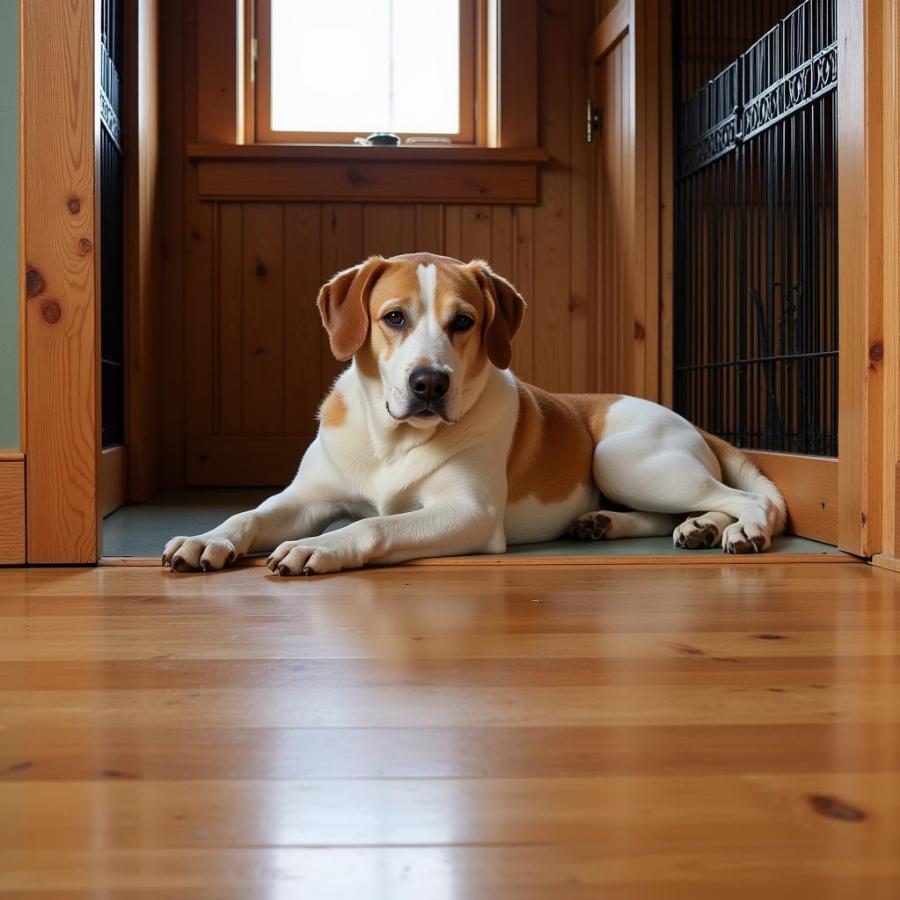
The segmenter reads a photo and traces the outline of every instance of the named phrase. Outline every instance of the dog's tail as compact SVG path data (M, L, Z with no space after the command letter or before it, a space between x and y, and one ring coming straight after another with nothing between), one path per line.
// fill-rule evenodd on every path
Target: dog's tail
M698 429L721 465L724 482L729 486L745 492L763 495L771 501L772 507L773 525L772 536L778 535L784 531L787 515L785 501L778 487L760 471L753 461L742 451L720 438Z

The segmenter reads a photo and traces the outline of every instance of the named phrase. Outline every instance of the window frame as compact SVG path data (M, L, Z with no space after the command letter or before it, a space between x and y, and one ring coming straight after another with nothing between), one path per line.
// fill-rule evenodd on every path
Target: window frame
M409 137L428 137L447 138L452 146L478 146L486 143L488 46L487 31L489 0L460 0L459 67L460 129L455 134L439 133L422 134L418 132L398 133L402 143ZM366 136L357 132L274 131L271 124L271 0L255 0L251 5L253 18L247 32L255 42L246 56L251 65L247 86L249 95L245 101L248 109L247 124L251 130L248 136L253 143L338 144L353 144L355 138Z

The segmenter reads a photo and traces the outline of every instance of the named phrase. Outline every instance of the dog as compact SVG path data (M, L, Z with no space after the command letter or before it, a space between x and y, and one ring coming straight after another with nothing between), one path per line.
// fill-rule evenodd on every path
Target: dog
M166 544L161 563L175 572L220 570L246 555L269 551L268 568L282 576L323 574L426 557L505 552L508 544L549 541L565 535L595 541L672 534L676 547L692 549L720 545L727 554L765 551L785 526L786 508L781 494L744 453L661 405L633 396L552 394L518 380L510 370L512 342L525 313L525 302L513 285L479 259L468 263L424 252L385 258L376 256L335 276L321 288L316 302L335 358L349 363L320 407L318 434L304 455L291 485L253 510L239 513L203 535L173 538ZM349 517L353 523L327 532L328 525Z

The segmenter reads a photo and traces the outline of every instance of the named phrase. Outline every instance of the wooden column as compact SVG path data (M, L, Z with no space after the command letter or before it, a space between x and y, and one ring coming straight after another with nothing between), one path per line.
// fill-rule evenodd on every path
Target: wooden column
M94 4L44 0L23 3L23 253L25 261L26 337L27 558L30 563L90 563L96 561L99 549L97 495L99 450L98 253L95 154L97 134Z
M882 550L882 441L884 398L884 346L882 291L884 189L883 176L882 0L838 0L838 166L840 271L839 276L840 317L839 470L839 547L865 557Z

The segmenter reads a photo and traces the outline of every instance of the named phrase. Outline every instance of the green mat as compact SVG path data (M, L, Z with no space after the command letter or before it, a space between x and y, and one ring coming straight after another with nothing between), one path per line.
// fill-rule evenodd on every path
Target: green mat
M109 515L103 522L103 555L110 557L158 557L169 537L180 534L198 534L210 529L234 513L252 508L274 493L271 489L241 489L194 489L166 492L144 504L126 506ZM721 549L689 551L675 549L669 536L611 541L590 542L563 540L545 543L511 546L505 555L528 557L666 556L683 557L692 554L721 554ZM793 536L783 536L775 539L770 553L840 555L841 551L829 545Z

